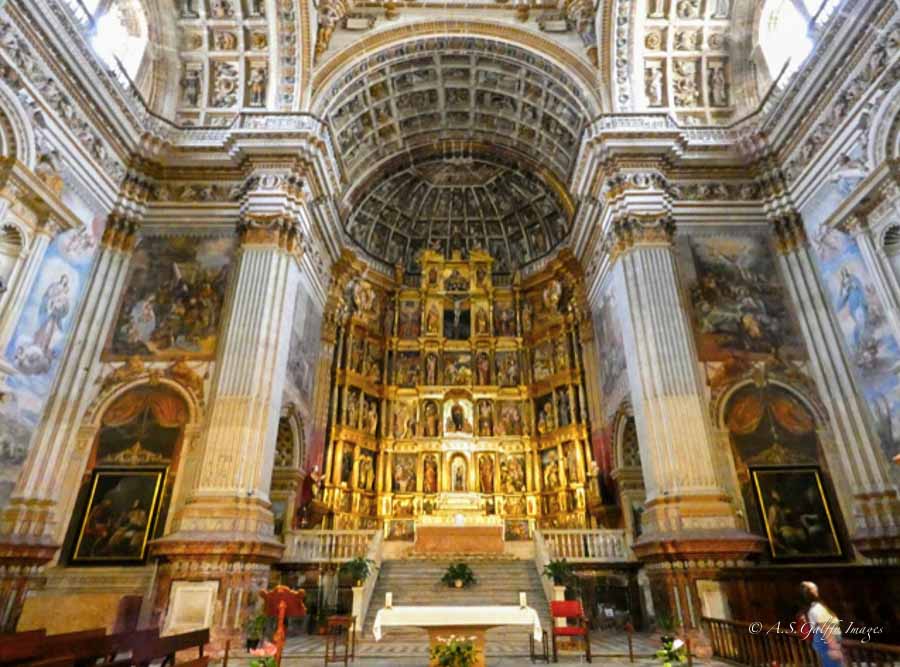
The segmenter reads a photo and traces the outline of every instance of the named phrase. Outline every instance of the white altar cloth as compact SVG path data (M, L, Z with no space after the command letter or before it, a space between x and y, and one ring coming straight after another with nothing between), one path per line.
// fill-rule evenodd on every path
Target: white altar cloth
M456 606L452 607L436 606L396 606L390 609L382 608L377 612L373 628L373 634L377 642L381 640L383 627L445 627L449 629L453 627L474 627L481 626L486 628L499 626L514 625L531 626L535 640L541 641L542 629L538 614L533 608L514 606Z

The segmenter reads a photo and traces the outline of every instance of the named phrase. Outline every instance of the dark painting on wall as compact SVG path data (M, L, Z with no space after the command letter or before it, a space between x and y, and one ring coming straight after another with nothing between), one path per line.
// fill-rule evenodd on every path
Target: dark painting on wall
M232 238L199 238L187 236L144 238L134 255L128 281L105 355L109 358L122 358L134 355L165 359L184 357L210 359L214 357L229 265L232 255L234 242Z
M145 560L148 540L157 518L166 469L123 470L107 469L98 469L94 471L89 498L81 524L72 558L72 564L117 563L141 563Z
M820 473L817 467L786 466L753 468L751 472L773 560L781 560L840 557L842 552L832 516L824 490Z

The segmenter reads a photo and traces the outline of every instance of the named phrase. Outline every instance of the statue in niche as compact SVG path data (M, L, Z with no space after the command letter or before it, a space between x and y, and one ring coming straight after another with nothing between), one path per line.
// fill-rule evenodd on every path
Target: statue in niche
M367 455L363 455L360 459L358 473L358 488L368 491L372 489L374 479L372 461L371 457Z
M194 0L181 0L180 7L180 14L181 18L197 18L198 14L194 7Z
M577 443L573 442L570 442L565 444L565 457L566 477L569 482L576 482L580 481L581 477L579 473L579 469L577 451Z
M233 10L230 0L211 0L211 17L219 19L230 18L233 16Z
M261 17L265 15L265 0L251 0L250 5L250 12L251 16L257 17Z
M476 334L481 335L489 335L489 324L487 315L483 308L478 308L476 315Z
M187 68L184 73L184 77L181 82L183 98L187 106L194 107L198 107L201 91L201 74L199 70L192 68Z
M560 481L558 461L558 455L556 449L550 449L543 452L541 458L542 458L543 478L545 490L550 490L557 489L560 485ZM558 500L554 509L558 511ZM550 499L555 499L555 496Z
M267 71L265 67L254 67L251 72L248 84L250 95L249 105L252 107L261 107L265 106L265 101L267 86Z
M440 314L436 304L431 304L431 305L426 316L426 334L431 335L436 335L439 331Z
M518 359L517 352L504 352L496 354L496 363L498 379L499 384L503 386L515 386L519 384L520 378Z
M547 400L543 405L539 415L537 427L538 433L542 435L548 434L556 429L556 422L553 413L553 407L552 400Z
M497 435L519 435L523 434L522 421L522 415L518 403L512 402L506 402L501 405L499 412L499 420L498 424Z
M559 372L567 370L569 366L569 357L565 338L559 338L554 341L556 364L556 372Z
M658 18L664 16L665 10L665 0L649 0L649 12L648 16L651 18Z
M493 436L493 413L491 403L487 400L483 400L478 403L478 432L480 436Z
M415 420L412 406L407 403L396 403L393 418L393 425L392 429L394 437L398 439L403 439L415 436Z
M378 418L378 408L377 401L374 400L367 403L366 427L369 434L373 436L377 434Z
M450 275L445 281L444 290L449 291L463 292L469 290L469 281L460 273L458 269L453 269Z
M484 265L479 265L476 269L476 285L481 288L485 287L487 276L487 269Z
M645 88L648 105L652 107L656 107L663 106L663 72L661 67L648 67L645 71Z
M490 378L490 362L489 355L485 352L479 352L476 359L476 384L481 385L489 385L491 381Z
M715 8L712 15L712 18L719 18L726 19L730 16L731 6L731 0L716 0L715 4Z
M347 426L358 429L359 419L358 395L350 394L347 410Z
M436 353L429 353L426 357L426 361L425 384L429 386L433 386L438 384L438 359Z
M463 493L467 491L466 476L467 468L465 458L461 456L458 456L453 459L451 466L451 470L452 488L453 492Z
M522 329L525 334L530 334L533 327L533 307L530 301L526 299L523 304L522 309Z
M553 279L548 283L543 292L543 301L546 311L552 314L558 314L560 311L560 304L562 297L562 285L559 280Z
M435 455L431 454L427 454L424 458L423 467L423 493L436 493L438 490L438 465Z
M534 350L533 363L533 376L536 381L540 381L553 375L551 358L552 352L551 344L548 342L543 343Z
M489 455L481 455L478 462L480 483L482 493L494 493L494 467L493 456Z
M500 469L501 485L501 490L510 493L523 492L526 487L526 479L524 457L520 455L508 455L501 463Z
M713 67L710 72L710 85L711 101L714 106L727 106L728 102L727 87L727 83L723 66Z
M557 408L558 420L560 427L568 426L571 422L570 407L568 394L565 388L564 388L557 391Z
M516 336L515 312L510 304L501 304L497 303L495 307L495 327L497 336Z
M424 410L424 437L438 437L439 433L439 427L440 421L437 406L432 400L425 403Z
M395 308L393 299L389 299L385 307L383 321L383 333L384 337L389 338L393 335L394 322L395 316Z
M342 456L341 465L341 471L340 478L342 484L349 484L351 479L353 466L353 455L352 451L344 451Z

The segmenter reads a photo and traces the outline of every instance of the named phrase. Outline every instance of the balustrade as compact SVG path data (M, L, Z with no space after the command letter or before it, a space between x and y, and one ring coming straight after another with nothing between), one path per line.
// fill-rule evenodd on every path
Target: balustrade
M357 557L366 557L370 544L377 531L371 530L303 530L290 532L286 536L286 548L282 558L283 562L326 563L341 563Z

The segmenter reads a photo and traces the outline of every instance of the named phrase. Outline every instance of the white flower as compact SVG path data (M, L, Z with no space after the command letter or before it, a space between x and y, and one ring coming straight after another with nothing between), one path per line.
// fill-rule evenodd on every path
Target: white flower
M677 651L682 648L685 644L683 640L679 639L675 639L672 645L672 649L673 651Z

